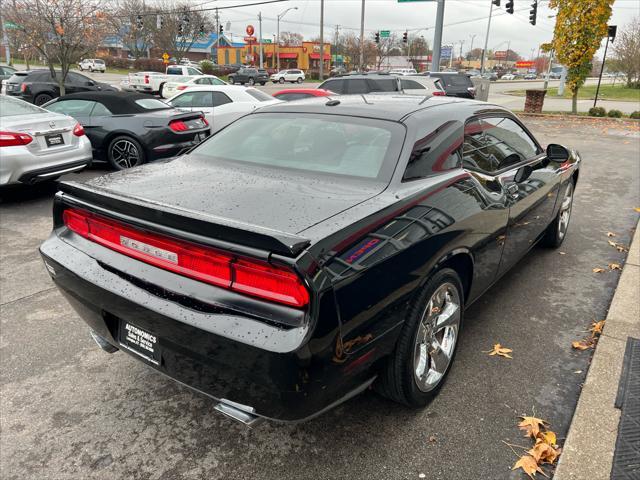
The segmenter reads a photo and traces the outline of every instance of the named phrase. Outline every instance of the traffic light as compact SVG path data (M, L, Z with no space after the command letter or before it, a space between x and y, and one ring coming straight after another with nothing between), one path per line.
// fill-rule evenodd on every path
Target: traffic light
M403 34L403 43L407 44L408 42L408 33L406 30Z
M538 6L538 2L539 1L535 0L534 1L531 5L531 9L529 13L529 20L530 24L535 26L536 24L537 10Z
M144 26L143 19L142 15L138 15L136 18L136 26L138 30L141 30L143 27Z
M378 44L380 43L380 34L381 33L377 32L375 34L375 43Z
M506 9L507 13L512 14L514 13L514 0L508 0L506 4Z
M493 0L492 2L494 6L499 7L500 7L501 1L502 0Z
M223 25L220 25L219 28L219 35L223 35L224 31Z

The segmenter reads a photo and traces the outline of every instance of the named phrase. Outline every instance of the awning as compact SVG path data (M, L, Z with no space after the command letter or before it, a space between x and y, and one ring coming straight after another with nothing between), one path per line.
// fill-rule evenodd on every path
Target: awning
M279 58L290 59L297 59L298 55L297 53L290 53L287 52L283 53L279 53Z
M312 53L309 55L311 59L315 60L319 60L320 58L320 53ZM330 60L331 58L332 57L328 54L324 54L324 60Z

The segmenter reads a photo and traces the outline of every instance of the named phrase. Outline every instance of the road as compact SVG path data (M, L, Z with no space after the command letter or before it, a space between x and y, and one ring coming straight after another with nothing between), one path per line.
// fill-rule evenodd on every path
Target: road
M526 444L517 428L518 414L535 414L547 420L563 443L589 363L590 353L571 350L571 341L584 337L591 322L605 317L619 272L591 273L594 267L623 261L624 255L607 244L606 231L616 232L616 241L628 245L637 216L632 207L640 206L639 134L614 126L552 119L525 120L543 142L558 142L581 149L584 161L568 236L560 252L536 248L467 312L459 352L448 381L437 398L424 410L413 411L385 400L368 391L315 420L299 425L264 423L251 430L214 412L212 402L159 374L124 354L106 355L91 341L86 327L53 286L36 251L51 229L51 186L5 190L0 211L0 389L0 470L5 480L139 479L144 480L231 479L291 480L310 479L496 479L523 479L520 473L510 472L516 456L503 442ZM487 356L494 342L513 348L513 360ZM68 177L74 179L90 178L105 172L97 169Z

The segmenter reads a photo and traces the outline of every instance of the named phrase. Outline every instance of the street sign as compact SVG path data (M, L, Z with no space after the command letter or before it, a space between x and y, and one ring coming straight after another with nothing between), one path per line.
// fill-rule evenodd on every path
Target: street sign
M519 61L515 63L516 68L530 68L534 66L535 64L535 62L531 61Z
M165 64L168 64L170 56L165 51L162 56L164 65Z
M441 47L440 53L440 57L443 59L447 59L451 58L452 54L453 47L450 45L445 45Z
M507 51L495 51L494 56L495 59L506 59L507 57Z
M380 33L380 37L383 38L389 38L390 36L390 31L388 30L381 30Z

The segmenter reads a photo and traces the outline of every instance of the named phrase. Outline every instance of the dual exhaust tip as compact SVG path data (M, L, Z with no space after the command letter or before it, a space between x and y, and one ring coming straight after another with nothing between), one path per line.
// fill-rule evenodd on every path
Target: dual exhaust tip
M265 419L254 414L254 408L233 402L222 398L214 407L214 409L226 416L240 422L249 427L253 427L262 422ZM108 342L101 336L91 329L90 333L93 339L102 350L108 353L114 353L119 350L119 349Z

